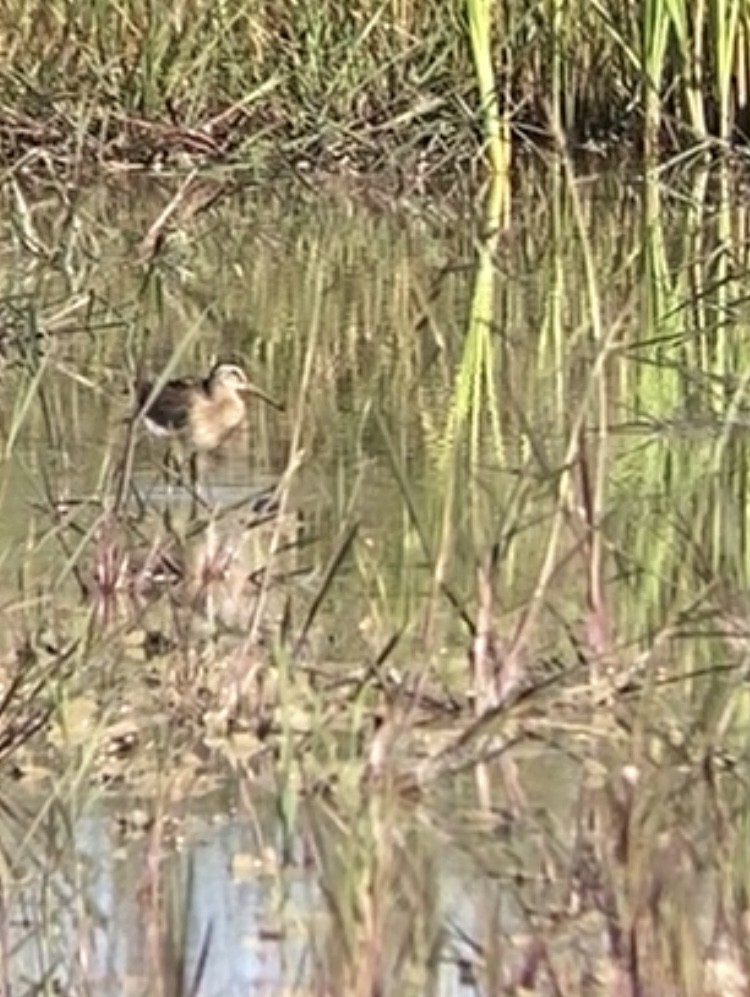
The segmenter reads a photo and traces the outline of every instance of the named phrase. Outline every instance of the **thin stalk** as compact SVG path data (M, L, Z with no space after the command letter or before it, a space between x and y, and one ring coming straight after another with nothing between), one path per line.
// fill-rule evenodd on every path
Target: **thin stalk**
M501 120L498 104L495 83L495 75L492 58L492 47L491 0L466 0L469 20L469 34L473 58L479 89L480 107L483 119L489 166L493 173L499 176L506 176L509 165L510 148L508 140L509 130L507 118Z

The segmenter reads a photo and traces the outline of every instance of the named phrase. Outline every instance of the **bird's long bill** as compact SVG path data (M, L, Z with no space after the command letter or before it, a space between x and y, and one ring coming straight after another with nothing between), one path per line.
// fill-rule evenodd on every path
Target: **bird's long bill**
M258 398L267 404L279 411L284 411L285 406L254 384L250 383L244 388L245 392Z

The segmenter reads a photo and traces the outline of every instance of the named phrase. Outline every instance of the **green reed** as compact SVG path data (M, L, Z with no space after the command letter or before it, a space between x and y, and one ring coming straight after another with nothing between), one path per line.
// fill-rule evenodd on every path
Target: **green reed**
M483 117L488 151L488 160L495 174L500 175L506 173L508 166L508 156L509 120L507 116L501 121L496 94L495 71L493 64L491 5L487 0L467 0L469 27L469 34L479 89L479 102Z
M285 163L309 162L335 169L355 164L373 173L392 168L395 156L409 175L421 163L468 165L478 125L489 144L495 171L507 168L512 144L536 143L552 117L574 142L623 139L653 152L714 137L726 141L746 127L748 95L748 13L740 0L705 0L693 6L681 0L616 3L610 0L532 5L456 0L381 4L368 0L295 3L289 6L228 0L218 6L203 0L175 4L165 16L139 0L112 5L89 0L70 9L56 0L11 0L0 13L0 28L6 41L1 58L6 163L12 168L27 155L41 172L98 159L140 162L226 161L267 168L282 147Z

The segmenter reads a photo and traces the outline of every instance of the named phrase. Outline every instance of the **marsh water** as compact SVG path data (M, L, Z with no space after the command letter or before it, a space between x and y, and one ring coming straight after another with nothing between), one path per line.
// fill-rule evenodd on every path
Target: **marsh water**
M724 176L681 177L669 191L656 180L587 174L571 192L553 169L523 177L493 255L492 322L472 331L482 207L434 199L375 209L343 194L249 188L170 231L157 257L145 253L143 240L169 197L170 179L101 185L69 199L61 190L9 191L0 246L3 464L0 482L4 692L28 660L28 698L4 703L7 733L32 718L34 668L43 666L50 711L39 732L4 751L3 980L6 994L504 993L525 984L556 993L608 992L597 894L592 886L574 889L582 913L570 915L581 843L632 804L633 772L639 788L632 825L642 837L641 881L668 863L679 872L659 880L682 944L719 944L713 919L675 912L696 888L726 913L726 895L744 884L744 851L730 831L745 822L744 789L706 775L707 758L743 758L747 694L744 687L748 404L747 210ZM522 682L551 684L511 731L513 775L490 768L490 800L468 764L414 793L362 789L363 766L379 723L401 718L390 756L406 777L471 723L468 619L479 612L477 565L495 544L500 550L492 615L500 640L509 640L535 593L542 592ZM218 356L236 359L285 411L251 403L245 432L201 466L199 530L186 486L165 473L163 443L130 434L131 384L138 376L205 372ZM262 726L235 717L237 668L256 679L257 602L243 587L271 546L283 560L284 585L263 605L265 648L281 626L304 630L309 685L283 687ZM182 559L222 556L221 589L191 600L143 597L124 575L176 536ZM652 993L710 992L682 949L680 985ZM124 538L112 512L129 457L126 506L137 524ZM283 527L256 503L284 481ZM594 656L614 683L603 700L590 698ZM268 726L301 738L293 756L263 740ZM316 685L318 669L332 682L327 702ZM619 880L634 921L644 913ZM719 826L724 845L706 857Z

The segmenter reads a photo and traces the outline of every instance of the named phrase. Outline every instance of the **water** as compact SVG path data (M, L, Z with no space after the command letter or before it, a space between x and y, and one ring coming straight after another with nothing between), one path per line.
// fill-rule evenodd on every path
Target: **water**
M57 814L68 819L66 840L46 834L52 826L46 801L27 799L22 817L43 815L28 852L36 856L36 868L28 866L10 920L10 942L16 951L9 974L14 994L48 973L63 993L92 988L97 994L154 994L157 978L187 990L200 979L199 993L216 997L283 992L283 986L313 987L324 951L343 940L325 912L336 898L326 897L314 869L330 874L349 843L325 806L311 801L303 806L287 864L282 862L283 843L272 800L257 793L250 811L227 789L177 803L164 840L149 819L149 803L113 796L76 814L60 799ZM489 822L467 809L462 833L453 841L456 828L408 806L398 810L398 825L390 828L372 808L379 837L373 859L393 890L381 940L389 987L402 986L402 993L472 994L467 970L477 958L469 939L484 936L486 917L493 916L514 937L524 935L523 918L514 897L513 878L522 864L528 874L539 865L536 842L518 837L499 815ZM566 803L536 762L527 769L531 780L566 809ZM19 912L45 911L44 943ZM471 852L489 830L496 842L483 845L481 858ZM557 771L568 768L560 758Z
M8 877L4 901L12 929L3 943L12 993L26 993L50 972L65 993L188 992L207 944L199 994L355 992L377 977L385 993L490 993L523 978L550 990L550 964L571 993L621 968L612 939L643 891L672 906L642 914L645 969L664 993L706 993L701 972L743 881L743 792L711 767L744 758L747 696L741 683L748 570L746 416L745 204L688 196L662 201L610 175L580 184L584 233L574 225L570 195L555 175L519 178L523 191L494 259L494 322L469 330L478 221L451 203L377 215L349 203L250 193L214 208L171 237L162 256L145 268L132 249L164 205L156 187L91 188L80 201L80 223L60 236L55 202L40 202L32 217L45 241L62 241L54 260L32 255L7 220L0 250L3 378L0 531L1 656L9 764L55 790L34 835L16 834L8 849L34 873ZM202 466L197 499L163 469L164 445L138 438L124 526L112 509L128 444L129 384L136 373L204 372L218 356L237 358L286 411L251 405L246 433ZM503 648L525 626L521 681L549 684L485 731L471 732L467 625L487 598L476 565L493 543L502 552L488 616ZM446 745L494 753L507 740L507 768L437 765L415 802L409 780ZM288 474L283 518L256 524L257 502ZM138 807L154 819L144 837L118 836L117 815ZM697 927L684 900L699 871L711 899ZM399 791L366 782L367 763L380 756L381 743ZM299 657L266 659L281 633L304 634ZM41 701L52 709L39 734L13 746ZM657 955L661 944L683 956L667 971ZM551 961L536 966L534 945L542 938ZM624 765L639 774L634 795L622 779ZM209 783L184 794L174 788L194 778ZM35 808L10 823L36 827ZM154 578L166 566L177 566L171 582ZM642 851L622 831L631 821Z

